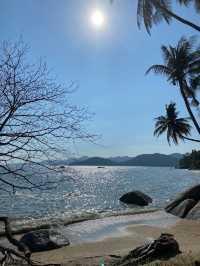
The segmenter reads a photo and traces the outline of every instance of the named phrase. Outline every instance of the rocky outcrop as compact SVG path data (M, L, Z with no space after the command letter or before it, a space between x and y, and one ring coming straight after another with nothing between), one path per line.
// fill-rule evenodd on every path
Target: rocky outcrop
M20 239L20 243L22 243L26 246L28 247L31 252L38 252L50 250L59 248L65 246L69 245L69 240L63 236L63 235L56 231L50 230L37 230L39 231L35 231L27 233Z
M200 202L198 202L189 212L187 215L187 219L200 220Z
M178 195L176 199L171 202L165 209L168 212L172 214L181 218L193 219L196 220L200 219L200 185L196 185L189 189L188 189L179 195Z
M145 206L149 204L150 203L152 203L152 198L140 191L131 191L133 192L129 192L123 195L120 199L121 202L128 204L133 204L141 206Z
M191 199L185 199L176 206L173 208L167 208L166 206L166 211L171 213L172 214L181 218L185 218L189 211L195 206L197 202L195 200Z

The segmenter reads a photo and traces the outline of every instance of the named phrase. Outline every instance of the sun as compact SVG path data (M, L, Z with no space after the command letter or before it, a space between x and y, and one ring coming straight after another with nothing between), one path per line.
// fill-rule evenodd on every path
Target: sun
M105 23L105 17L102 11L98 9L95 9L91 14L91 15L90 19L92 24L96 29L100 29L103 28L103 27Z

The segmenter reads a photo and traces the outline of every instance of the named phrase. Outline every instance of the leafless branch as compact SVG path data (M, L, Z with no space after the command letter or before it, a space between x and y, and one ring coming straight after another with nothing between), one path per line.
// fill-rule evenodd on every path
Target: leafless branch
M52 180L48 180L48 174L46 176L46 180L37 180L35 173L39 173L39 169L48 172L56 169L54 169L46 163L48 159L65 151L66 144L72 141L79 140L86 140L93 141L96 136L87 132L84 127L84 122L90 119L90 115L86 108L80 108L69 103L69 97L76 85L73 83L66 87L59 84L52 78L45 62L40 60L38 64L30 64L27 57L28 47L21 41L13 45L6 42L1 45L0 58L0 190L13 192L18 189L27 189L31 190L35 188L45 189L52 187Z

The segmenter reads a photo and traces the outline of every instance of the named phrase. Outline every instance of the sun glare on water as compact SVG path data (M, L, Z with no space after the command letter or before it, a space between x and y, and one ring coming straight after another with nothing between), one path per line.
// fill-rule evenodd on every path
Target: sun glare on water
M102 11L97 9L93 11L90 18L91 20L91 22L94 28L98 29L102 29L105 23L105 17Z

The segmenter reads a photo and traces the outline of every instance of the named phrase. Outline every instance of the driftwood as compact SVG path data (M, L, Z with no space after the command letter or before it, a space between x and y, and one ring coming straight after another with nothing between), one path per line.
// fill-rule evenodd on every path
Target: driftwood
M121 259L120 261L113 265L128 266L132 266L146 263L147 262L151 262L158 259L168 259L175 256L180 253L181 253L178 242L175 240L173 235L164 233L166 234L161 234L161 236L157 239L148 244L140 246L133 250L129 252L129 254Z
M19 241L13 237L11 228L10 223L8 217L0 217L0 221L4 222L5 228L5 230L6 236L9 242L18 248L18 250L24 253L25 257L30 258L31 254L31 253L28 247L23 243Z
M9 265L13 263L14 265L18 265L23 266L21 265L39 266L62 266L59 264L41 264L37 262L33 261L29 258L28 258L20 253L10 248L5 248L7 247L0 246L0 251L2 254L3 255L1 259L0 260L0 265L3 266Z
M31 260L31 252L27 246L22 242L18 240L13 237L11 228L10 223L8 217L0 217L0 221L4 222L5 228L5 234L9 242L16 247L17 247L18 251L14 250L15 249L8 248L0 245L0 253L2 254L2 258L0 260L0 265L3 266L8 265L8 263L12 263L16 264L18 262L20 263L17 265L22 265L21 262L22 261L31 266L60 266L60 264L40 264L35 262Z

